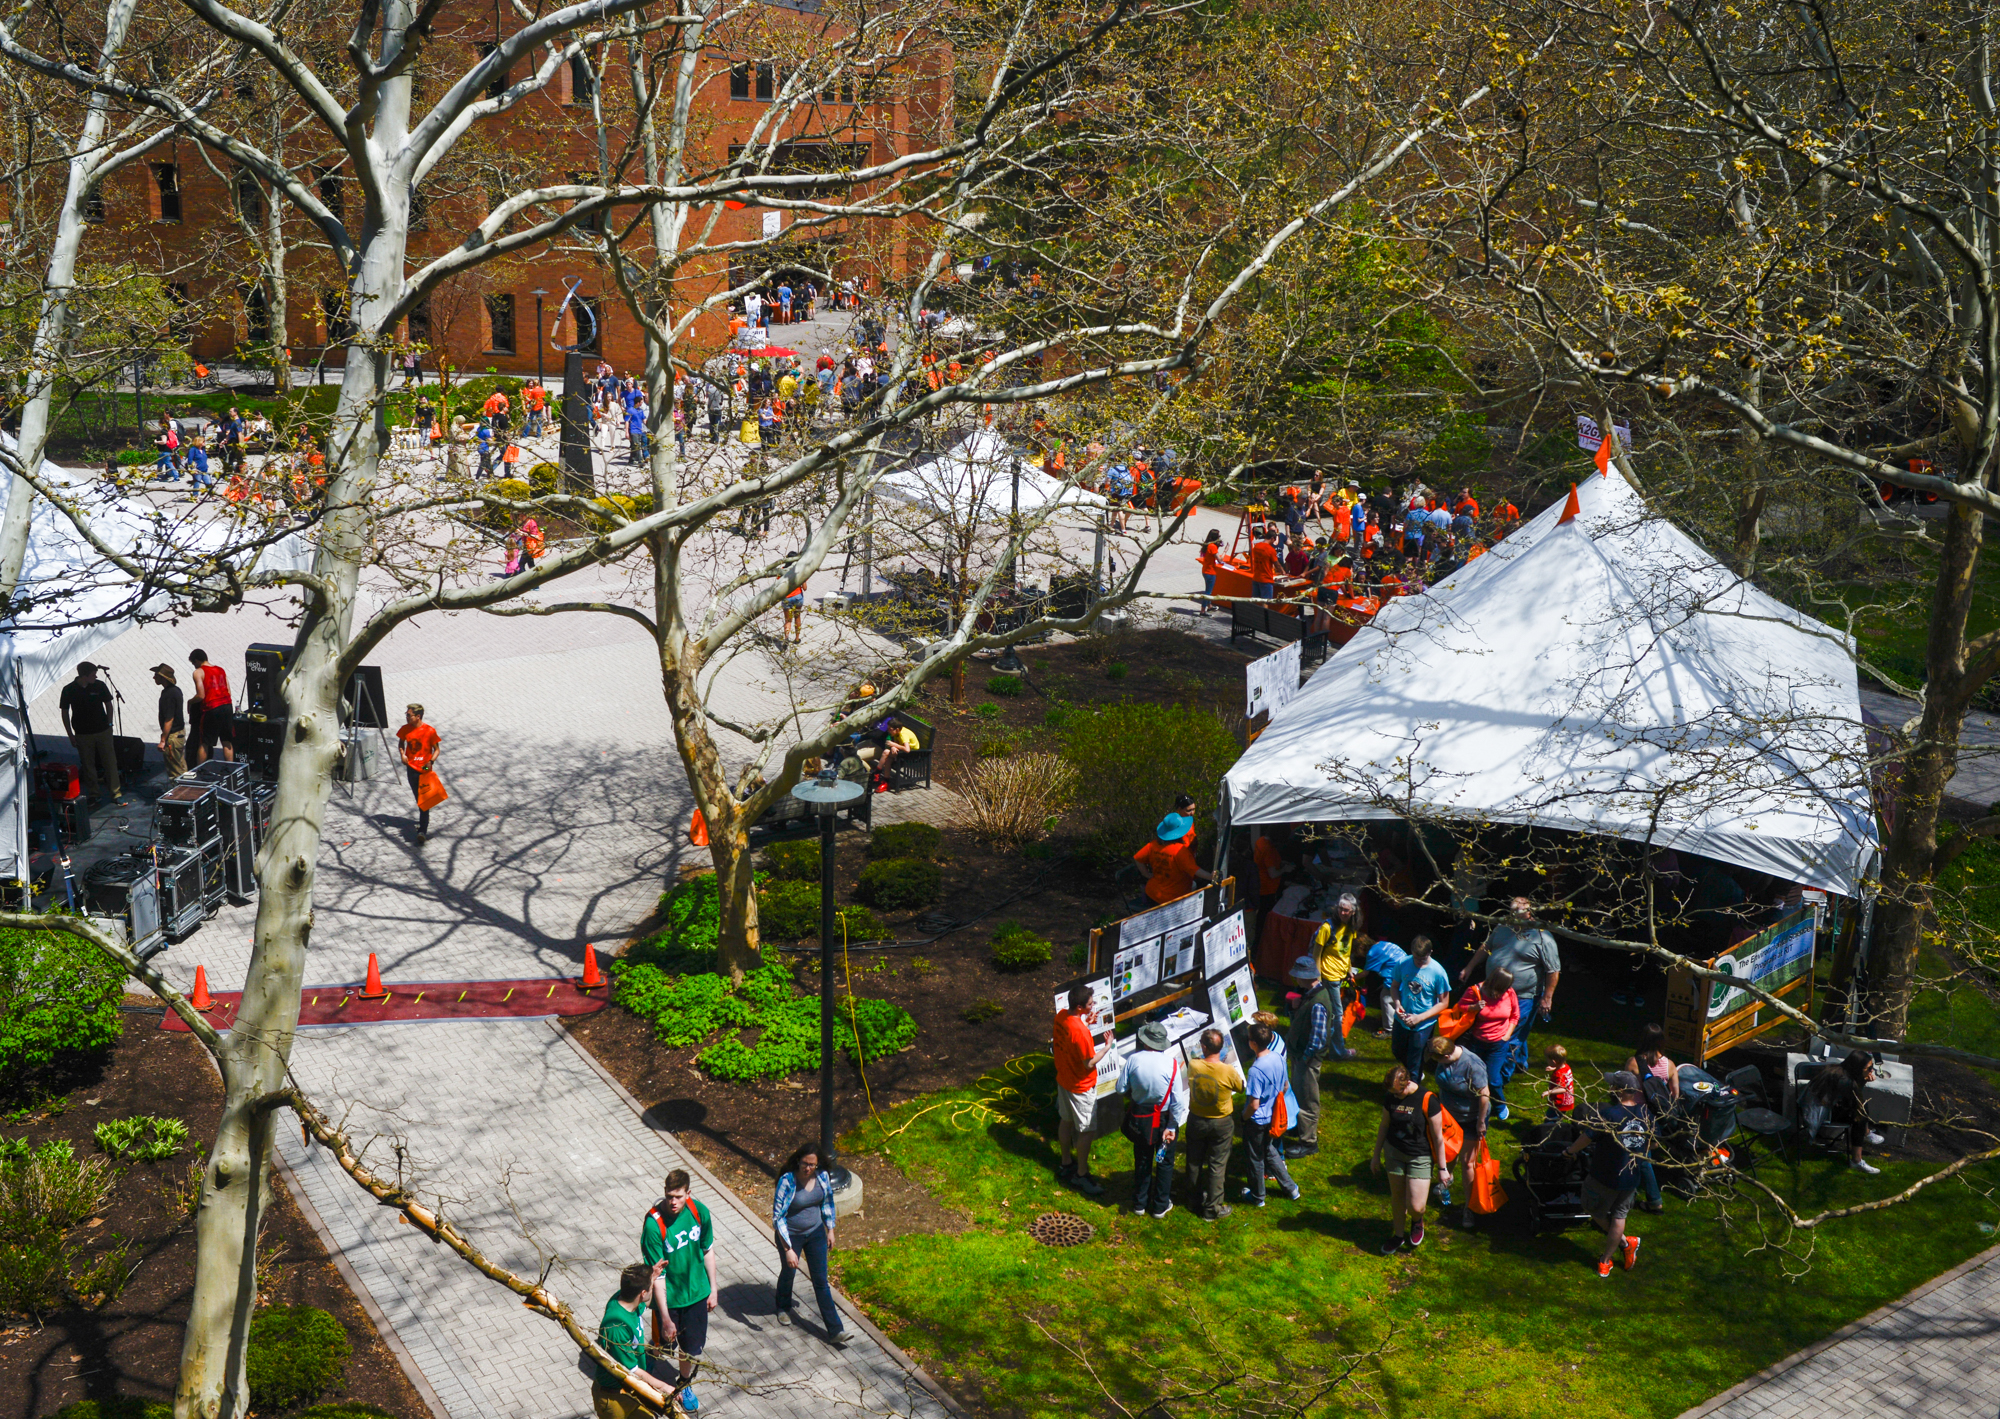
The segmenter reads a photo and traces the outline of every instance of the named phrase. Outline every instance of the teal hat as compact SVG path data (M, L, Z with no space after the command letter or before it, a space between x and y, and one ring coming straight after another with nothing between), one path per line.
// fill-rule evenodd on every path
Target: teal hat
M1161 821L1156 830L1156 834L1159 840L1167 842L1179 841L1191 831L1194 825L1191 817L1176 813L1169 813Z

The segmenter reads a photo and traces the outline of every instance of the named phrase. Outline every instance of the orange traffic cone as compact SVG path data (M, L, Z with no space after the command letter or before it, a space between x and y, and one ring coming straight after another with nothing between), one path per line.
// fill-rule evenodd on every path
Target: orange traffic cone
M198 965L190 1003L197 1012L205 1012L211 1010L214 1005L206 979L205 966Z
M368 961L365 984L360 997L366 1000L380 1000L386 998L387 993L382 981L376 953L371 952Z
M587 944L583 975L578 988L584 992L602 988L606 983L598 964L593 945Z
M704 815L698 807L692 814L689 830L689 836L691 844L698 847L708 846L710 841Z

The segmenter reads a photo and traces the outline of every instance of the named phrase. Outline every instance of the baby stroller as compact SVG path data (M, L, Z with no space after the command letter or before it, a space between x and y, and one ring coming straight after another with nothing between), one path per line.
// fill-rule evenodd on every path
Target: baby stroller
M1680 1101L1670 1107L1665 1090L1652 1078L1646 1079L1648 1104L1655 1110L1653 1159L1665 1185L1684 1195L1692 1195L1702 1187L1722 1183L1725 1190L1733 1190L1732 1170L1738 1166L1739 1147L1731 1142L1738 1130L1739 1091L1694 1065L1679 1066Z
M1582 1202L1582 1187L1588 1171L1587 1152L1569 1156L1565 1150L1574 1145L1581 1132L1577 1123L1564 1119L1537 1126L1523 1151L1515 1158L1513 1172L1527 1200L1531 1236L1588 1221L1589 1215Z

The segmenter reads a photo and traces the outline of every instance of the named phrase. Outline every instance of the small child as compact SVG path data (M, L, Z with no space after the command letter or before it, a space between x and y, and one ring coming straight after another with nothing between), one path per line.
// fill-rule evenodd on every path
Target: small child
M1550 1087L1544 1092L1551 1105L1549 1122L1560 1118L1567 1120L1575 1108L1574 1073L1567 1059L1566 1047L1556 1044L1549 1047L1544 1055L1550 1078Z

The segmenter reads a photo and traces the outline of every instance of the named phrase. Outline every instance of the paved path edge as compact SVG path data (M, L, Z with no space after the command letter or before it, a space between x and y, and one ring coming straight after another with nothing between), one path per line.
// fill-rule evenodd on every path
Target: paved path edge
M647 1109L561 1024L561 1017L543 1017L551 1029L622 1099L646 1129L664 1136L686 1159L691 1169L704 1183L761 1231L770 1229L770 1219L753 1209L715 1176L671 1133L647 1117ZM942 1386L874 1324L842 1289L835 1285L832 1292L844 1316L884 1350L905 1372L957 1419L971 1419L970 1415Z
M1852 1322L1824 1338L1788 1356L1709 1400L1680 1414L1676 1419L1703 1419L1739 1397L1802 1364L1952 1281L1991 1262L2000 1261L2000 1245L1996 1245L1923 1284L1901 1297Z
M271 1153L274 1169L342 1278L396 1361L435 1419L449 1419L449 1412L361 1278L351 1265L313 1204L301 1181L295 1176L282 1155L274 1145Z

